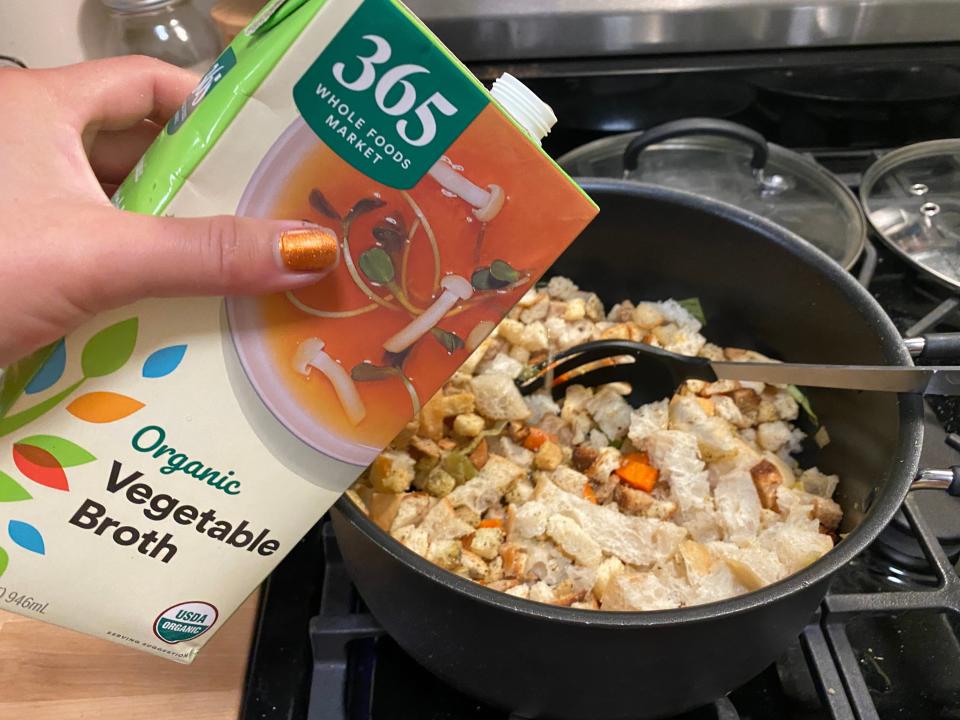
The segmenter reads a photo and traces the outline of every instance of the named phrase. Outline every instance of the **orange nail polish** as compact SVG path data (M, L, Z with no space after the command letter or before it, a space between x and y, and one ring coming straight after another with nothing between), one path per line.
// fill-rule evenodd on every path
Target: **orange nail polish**
M331 231L321 228L298 228L282 232L279 238L279 254L284 266L289 270L300 272L318 272L327 269L337 261L339 243L335 234Z

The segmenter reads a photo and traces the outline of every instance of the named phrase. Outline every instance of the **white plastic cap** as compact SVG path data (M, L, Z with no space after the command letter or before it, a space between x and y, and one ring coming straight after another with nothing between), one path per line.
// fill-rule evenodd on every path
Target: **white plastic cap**
M557 118L551 108L521 82L508 73L504 73L494 83L490 93L530 135L539 144L557 122Z

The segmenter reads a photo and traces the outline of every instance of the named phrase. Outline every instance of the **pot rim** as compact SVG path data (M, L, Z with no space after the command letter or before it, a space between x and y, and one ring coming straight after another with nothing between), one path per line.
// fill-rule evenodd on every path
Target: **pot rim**
M485 587L436 565L407 548L370 520L347 495L342 495L334 507L351 524L393 557L426 578L477 601L519 614L559 623L614 628L652 627L709 621L738 615L786 598L804 589L822 582L864 550L890 521L903 503L918 468L923 436L923 400L918 396L900 394L898 405L900 428L896 463L891 466L884 484L894 486L881 493L864 518L837 546L808 567L775 583L739 596L711 603L669 610L623 612L619 611L583 610L544 604L516 597ZM711 212L723 218L760 233L779 245L795 245L800 256L819 265L826 275L835 282L844 283L851 293L873 310L875 329L885 343L902 336L870 293L839 265L810 243L772 222L734 206L681 191L629 181L577 178L585 191L632 195L662 200L691 209ZM890 346L891 360L901 365L912 365L912 358L902 342Z

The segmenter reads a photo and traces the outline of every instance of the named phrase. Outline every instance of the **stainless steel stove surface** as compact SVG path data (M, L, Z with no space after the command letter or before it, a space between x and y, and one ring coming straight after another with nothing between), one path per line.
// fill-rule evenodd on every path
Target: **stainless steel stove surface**
M833 0L815 3L792 0L595 0L499 0L495 3L479 3L474 0L408 0L409 6L465 61L487 61L498 58L532 59L624 55L642 46L645 53L705 52L772 48L945 42L957 39L954 29L960 20L960 6L950 0Z
M885 151L910 142L960 135L960 44L932 44L949 32L945 12L960 12L960 2L822 2L822 8L783 0L608 2L504 2L471 25L463 25L479 5L462 0L446 3L412 2L469 61L478 77L489 78L504 70L513 71L556 107L561 123L544 145L555 156L598 137L692 115L725 117L757 129L770 141L809 152L855 190L865 169ZM934 491L916 491L877 541L838 575L817 616L779 661L727 697L674 720L960 720L960 580L956 565L960 551L960 501ZM481 705L447 686L409 659L366 612L345 573L330 525L323 520L271 575L264 593L243 708L243 720L321 720L417 718L425 720L508 719L510 714ZM577 11L596 20L613 5L642 16L678 6L715 8L714 18L747 19L808 10L809 24L792 25L810 30L818 23L827 35L859 11L862 23L849 40L881 44L898 37L900 45L794 51L781 37L780 50L765 51L761 41L736 46L749 52L657 56L682 49L669 32L646 48L644 56L584 49L577 57L555 48L585 40L593 25L576 23ZM905 335L960 330L960 299L919 274L873 238L855 271ZM960 407L958 399L941 399L928 404L923 464L928 467L960 465ZM539 38L538 50L526 48L529 29L558 27L563 20L570 35L582 28L585 37ZM511 63L469 48L495 47L511 31ZM627 40L632 25L611 14L606 30L619 29ZM880 18L899 24L900 34L879 35ZM529 19L557 8L554 24ZM474 27L474 36L457 39L464 27ZM896 15L908 5L913 16ZM807 44L832 44L816 37Z

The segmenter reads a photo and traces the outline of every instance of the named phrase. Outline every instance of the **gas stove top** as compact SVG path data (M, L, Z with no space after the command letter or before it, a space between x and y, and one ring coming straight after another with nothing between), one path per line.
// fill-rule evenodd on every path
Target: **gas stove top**
M960 580L954 567L956 555L948 557L925 513L928 504L920 493L906 502L903 534L913 541L924 557L909 570L891 560L883 539L841 573L818 615L779 660L742 687L709 705L674 718L680 720L865 720L870 719L929 720L959 717L960 701ZM484 706L448 687L405 655L366 611L347 577L330 523L322 521L273 575L265 592L244 707L243 720L278 718L317 720L401 720L513 720L508 713Z
M839 574L816 617L779 660L739 689L675 720L927 720L960 718L960 577L956 568L960 553L960 500L936 491L916 491L873 545ZM404 718L427 720L512 720L510 714L482 705L444 684L410 659L368 614L347 576L330 524L323 519L275 571L265 587L243 710L243 720L388 720ZM873 239L855 272L906 336L927 331L960 331L957 297L928 281ZM923 467L947 467L960 461L960 401L943 399L927 405ZM882 151L815 151L810 154L856 189L861 174Z
M674 720L864 720L871 719L928 720L960 717L960 578L926 517L924 497L916 495L905 503L905 530L924 557L909 570L892 561L882 539L838 576L820 612L779 660L742 687L709 705L678 716ZM346 574L330 523L322 521L273 575L266 589L244 707L243 719L370 720L514 720L512 715L480 704L450 688L411 660L381 629L364 608Z

